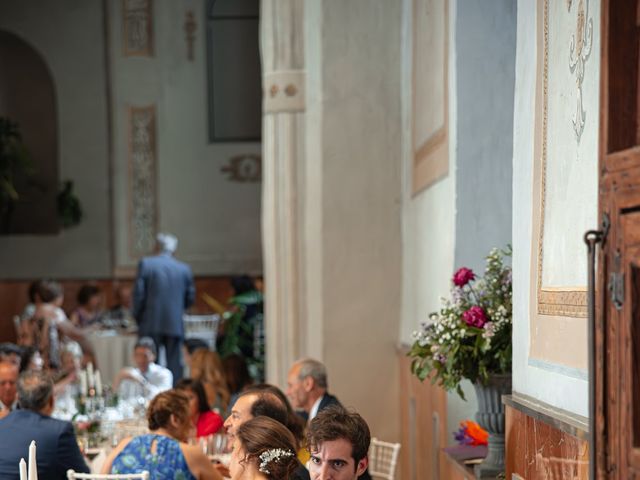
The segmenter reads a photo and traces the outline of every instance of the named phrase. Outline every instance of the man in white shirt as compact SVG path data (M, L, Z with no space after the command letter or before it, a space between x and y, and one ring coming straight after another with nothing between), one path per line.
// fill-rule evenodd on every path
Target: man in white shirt
M17 404L17 388L16 386L19 373L18 367L14 363L3 361L0 364L0 418L6 416L11 411L15 409Z
M134 362L137 367L125 367L118 373L114 381L113 388L118 391L120 397L124 399L141 398L148 401L160 392L171 389L173 385L173 376L170 370L155 363L156 355L156 347L154 341L149 337L141 337L136 343L134 347Z

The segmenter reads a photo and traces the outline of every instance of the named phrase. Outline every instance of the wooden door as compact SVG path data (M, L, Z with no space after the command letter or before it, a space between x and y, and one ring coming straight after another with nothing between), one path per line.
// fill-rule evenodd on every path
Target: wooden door
M595 455L598 478L617 479L640 479L640 100L639 89L640 0L602 0L601 98L599 208L600 220L608 220L610 227L598 260L598 270L596 340L596 418Z

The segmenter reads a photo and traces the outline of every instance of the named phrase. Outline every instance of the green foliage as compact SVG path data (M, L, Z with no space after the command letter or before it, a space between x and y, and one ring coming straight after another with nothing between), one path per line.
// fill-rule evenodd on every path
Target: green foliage
M219 354L224 357L230 354L237 354L245 356L251 377L261 382L264 378L264 344L254 345L254 331L263 329L263 295L258 291L254 290L240 294L230 299L231 309L223 314L223 324L224 336L218 347ZM247 316L248 311L254 312L251 316ZM246 352L252 352L252 355L246 355Z
M455 275L454 280L462 270L466 270L469 275L464 281L452 286L450 299L442 299L442 309L429 315L429 322L422 322L421 329L413 333L414 342L408 355L412 358L411 371L422 381L430 377L432 383L437 383L449 391L455 391L464 399L460 384L463 378L469 379L472 383L479 382L486 384L490 374L510 373L512 354L512 295L511 268L504 263L504 258L511 256L511 246L503 250L493 249L488 256L484 276L476 280L470 269L460 269Z
M16 188L15 183L17 179L20 175L29 175L33 173L33 166L17 124L6 117L0 117L0 212L5 214L19 198L19 193Z
M57 202L58 216L63 228L68 228L79 224L83 217L83 211L79 199L73 191L73 182L69 180L64 181L61 189L57 196Z

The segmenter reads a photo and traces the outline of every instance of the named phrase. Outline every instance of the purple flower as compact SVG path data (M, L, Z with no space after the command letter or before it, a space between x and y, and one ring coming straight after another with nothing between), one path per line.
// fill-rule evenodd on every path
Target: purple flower
M482 328L488 320L486 314L482 308L478 306L473 306L468 310L463 313L463 319L466 324L473 327Z
M463 267L456 271L452 279L454 284L459 287L463 287L471 281L475 279L475 275L472 270L465 267Z
M471 444L473 440L469 437L466 426L462 425L458 431L457 432L453 432L454 434L454 439L461 445L469 445Z

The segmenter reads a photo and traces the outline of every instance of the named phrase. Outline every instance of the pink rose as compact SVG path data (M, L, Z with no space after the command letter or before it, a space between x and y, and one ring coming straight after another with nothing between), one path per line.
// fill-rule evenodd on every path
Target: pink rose
M465 267L463 267L456 271L453 277L453 282L457 287L462 287L469 283L470 281L475 279L475 275L472 270Z
M473 306L468 310L463 313L463 319L466 324L473 327L482 328L488 320L486 315L484 311L481 307L477 306Z

